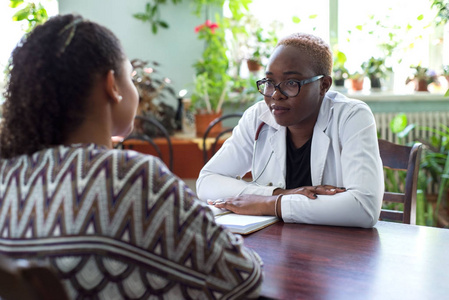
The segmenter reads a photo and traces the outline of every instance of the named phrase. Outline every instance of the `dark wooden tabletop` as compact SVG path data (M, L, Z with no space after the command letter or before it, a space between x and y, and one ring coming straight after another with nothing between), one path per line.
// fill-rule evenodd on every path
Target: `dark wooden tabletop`
M261 257L264 262L264 280L261 293L262 298L285 299L443 299L449 299L449 230L445 229L401 224L379 221L375 227L370 229L294 224L277 223L245 237L245 245L255 250Z

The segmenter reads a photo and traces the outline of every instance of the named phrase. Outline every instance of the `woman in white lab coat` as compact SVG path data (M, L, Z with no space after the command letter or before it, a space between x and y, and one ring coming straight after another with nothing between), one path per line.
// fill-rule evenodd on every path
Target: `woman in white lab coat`
M336 92L328 91L331 86L332 56L329 46L316 36L305 34L295 34L281 40L271 56L266 69L266 77L256 83L265 100L255 104L246 111L230 137L201 171L197 183L197 192L199 197L218 207L228 209L237 213L260 215L276 215L287 222L345 226L373 227L379 217L384 187L382 164L379 154L375 122L372 112L364 102L348 98ZM252 180L241 179L247 172L251 172Z

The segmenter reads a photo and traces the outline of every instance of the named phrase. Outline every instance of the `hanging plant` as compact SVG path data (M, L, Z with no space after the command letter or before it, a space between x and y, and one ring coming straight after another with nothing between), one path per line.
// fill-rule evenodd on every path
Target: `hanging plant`
M161 18L161 5L165 5L171 1L165 0L154 0L151 2L147 2L145 5L145 11L140 13L133 14L133 17L144 22L150 23L153 34L157 34L160 27L165 29L169 28L169 24ZM248 6L253 0L229 0L228 4L231 12L234 18L239 19L243 13L243 11L248 11ZM194 6L193 13L199 17L204 7L211 6L223 7L224 3L224 0L190 0L191 4ZM182 0L171 0L172 4L176 5L182 2Z
M449 19L449 1L447 0L434 0L431 5L431 8L433 8L437 9L437 14L434 20L435 24L438 25L445 25Z

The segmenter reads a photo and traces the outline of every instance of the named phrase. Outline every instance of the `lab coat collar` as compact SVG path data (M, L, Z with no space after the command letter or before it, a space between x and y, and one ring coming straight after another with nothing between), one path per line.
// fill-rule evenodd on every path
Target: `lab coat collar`
M275 120L271 112L268 108L259 116L260 123L261 122L262 122L277 130L279 130L282 126L279 125Z

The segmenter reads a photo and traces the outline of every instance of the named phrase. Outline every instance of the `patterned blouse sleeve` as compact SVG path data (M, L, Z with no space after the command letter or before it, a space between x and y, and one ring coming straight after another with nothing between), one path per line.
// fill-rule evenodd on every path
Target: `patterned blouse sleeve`
M153 191L158 190L158 203L153 206L160 210L157 219L165 220L153 228L162 232L154 236L165 235L166 245L165 254L170 261L185 272L179 275L178 279L185 288L187 298L209 298L213 299L246 298L258 297L262 279L262 262L258 254L244 246L242 237L231 233L226 229L216 224L212 213L194 194L185 183L170 172L165 165L156 160L152 173Z

